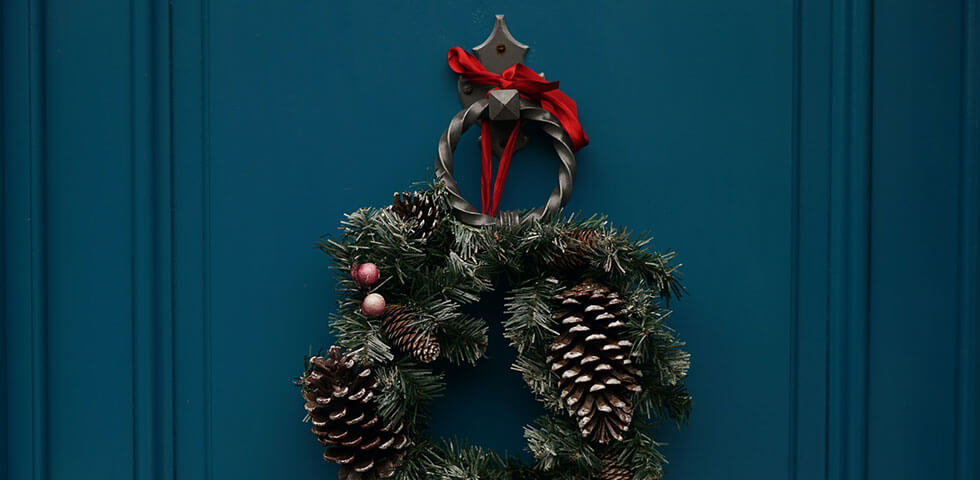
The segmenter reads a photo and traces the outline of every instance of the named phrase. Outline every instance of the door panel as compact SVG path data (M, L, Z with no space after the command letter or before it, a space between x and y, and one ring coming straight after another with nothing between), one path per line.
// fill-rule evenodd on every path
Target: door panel
M960 160L961 36L959 2L948 1L922 5L884 5L876 9L874 77L872 124L870 255L871 276L870 297L868 455L868 473L875 478L957 478L956 448L928 448L928 462L895 461L922 455L922 447L909 438L934 446L947 445L960 419L953 415L930 415L930 411L956 412L960 372L949 366L957 364L958 307L956 297L961 253L953 245L959 233ZM977 291L960 293L974 297Z
M654 234L656 248L678 250L690 295L675 304L674 325L694 356L689 385L695 399L690 426L663 424L653 432L670 461L667 478L794 478L799 479L976 478L978 158L976 0L921 2L819 1L573 2L281 2L184 0L93 3L32 0L2 5L3 282L5 478L137 478L267 478L335 475L307 430L293 377L300 373L304 354L330 345L327 320L336 299L327 257L311 247L322 234L333 234L344 213L365 205L386 205L392 193L430 179L437 138L460 107L445 56L450 46L470 47L484 40L496 13L504 13L515 37L532 47L526 61L576 100L591 144L577 155L579 170L569 211L608 213L613 224ZM520 430L541 412L509 364L513 357L500 333L502 293L489 294L478 309L492 323L490 357L477 368L457 370L432 422L434 435L462 435L495 451L526 454ZM535 207L551 190L557 161L538 137L514 158L503 200L504 208ZM457 152L457 176L470 199L476 199L479 158L475 132L466 134Z

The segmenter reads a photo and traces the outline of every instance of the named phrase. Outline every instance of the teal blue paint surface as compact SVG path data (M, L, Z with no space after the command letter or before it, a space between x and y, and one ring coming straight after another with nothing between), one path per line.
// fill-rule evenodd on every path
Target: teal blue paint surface
M291 379L300 373L304 354L330 345L327 318L336 299L327 257L311 247L320 235L334 233L345 211L389 202L392 192L431 178L436 141L460 106L445 52L483 41L497 13L505 13L514 36L531 47L526 64L556 80L576 102L591 144L582 151L570 211L605 212L616 225L654 234L656 248L678 250L691 295L676 304L672 322L694 356L689 385L695 397L692 423L682 430L665 423L653 432L669 459L668 479L801 479L976 478L976 311L978 197L977 0L909 1L501 2L224 2L201 0L106 2L33 1L3 2L0 153L2 162L2 426L0 472L4 479L137 479L332 478L336 470L321 460ZM473 443L528 458L521 430L542 412L509 364L514 357L500 334L503 294L498 291L474 307L492 323L489 357L476 368L451 369L446 396L434 404L433 435L466 437ZM512 164L501 206L517 209L541 204L556 181L557 162L545 140L536 137ZM479 157L475 132L468 132L456 153L457 177L471 201L478 201Z

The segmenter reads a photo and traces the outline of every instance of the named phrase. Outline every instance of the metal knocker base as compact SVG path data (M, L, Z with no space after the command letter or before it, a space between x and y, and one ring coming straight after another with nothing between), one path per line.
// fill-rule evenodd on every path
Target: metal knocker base
M520 98L520 117L523 121L537 124L544 133L552 138L554 148L559 158L558 185L551 193L545 205L521 215L516 212L502 212L496 217L483 214L463 197L453 176L453 154L463 133L480 120L489 118L489 102L486 98L477 101L454 116L447 129L440 138L435 166L437 178L443 182L449 192L451 206L455 215L461 222L474 226L503 225L514 225L530 221L550 218L559 212L567 203L570 197L576 173L576 163L571 140L557 119L549 112L527 100Z

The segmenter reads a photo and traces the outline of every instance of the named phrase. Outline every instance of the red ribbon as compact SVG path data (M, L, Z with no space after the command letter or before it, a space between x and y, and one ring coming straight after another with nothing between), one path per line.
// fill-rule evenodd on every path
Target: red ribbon
M448 54L448 61L450 68L470 82L481 85L489 85L503 89L516 89L522 97L541 103L541 107L554 115L568 134L576 151L587 145L589 141L579 121L576 103L569 97L558 89L559 81L549 82L525 65L518 63L509 67L500 74L488 71L475 56L459 47L453 47ZM483 214L487 213L490 198L491 154L489 123L484 121L481 126L482 131L481 146L482 159L481 182L481 197ZM495 215L503 186L518 134L520 120L511 133L500 159L497 176L493 190L491 215Z

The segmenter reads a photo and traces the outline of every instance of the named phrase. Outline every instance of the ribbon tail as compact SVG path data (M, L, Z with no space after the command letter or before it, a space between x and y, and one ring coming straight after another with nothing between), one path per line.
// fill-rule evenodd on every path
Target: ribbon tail
M519 134L521 122L519 118L508 138L505 148L501 155L493 192L493 202L490 216L496 216L500 199L507 174Z
M481 178L481 209L483 214L487 214L490 202L492 167L492 159L490 122L486 120L481 121L481 155L482 159Z
M576 102L562 92L555 90L547 92L542 96L541 101L542 108L554 114L572 141L575 152L576 151L587 145L589 140L579 121Z

